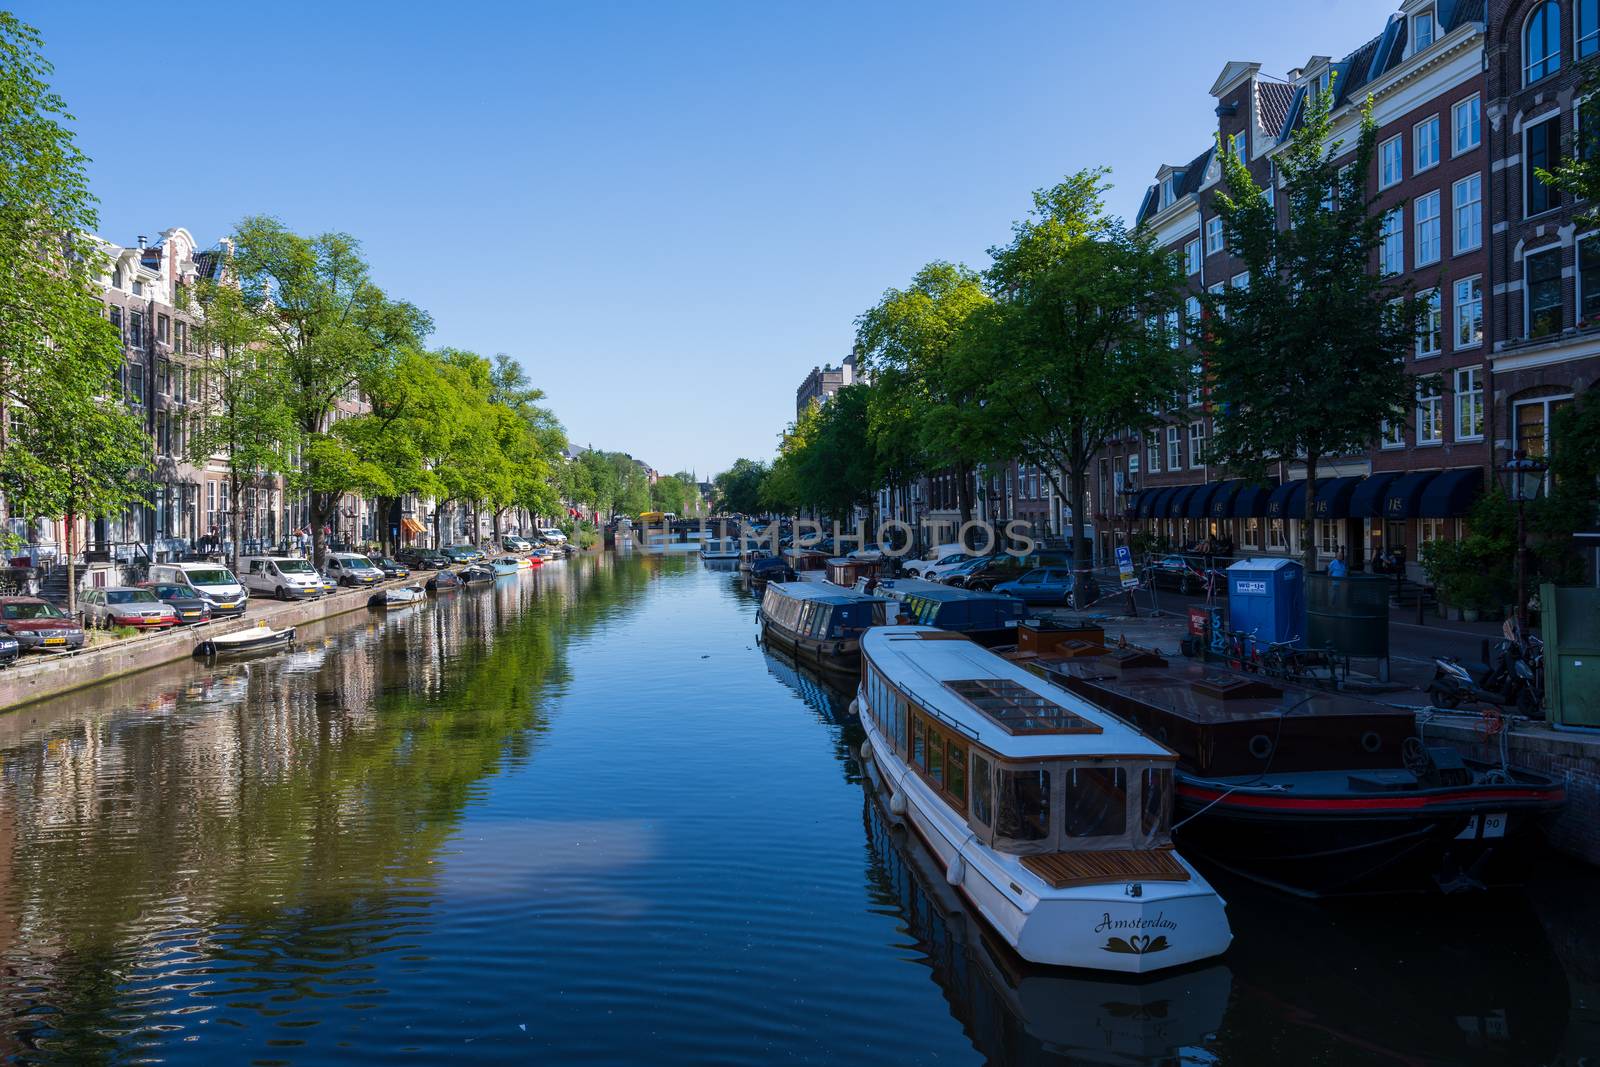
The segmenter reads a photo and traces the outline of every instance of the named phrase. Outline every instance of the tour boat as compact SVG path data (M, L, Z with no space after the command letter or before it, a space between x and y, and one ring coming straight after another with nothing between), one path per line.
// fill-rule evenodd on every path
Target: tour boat
M275 650L292 645L296 630L292 627L277 630L259 623L252 627L212 637L198 643L194 652L195 657L209 658L240 655Z
M502 576L517 573L523 569L520 558L513 556L498 557L491 561L490 567L496 576Z
M914 828L945 872L946 879L1021 957L1037 963L1143 975L1217 956L1232 940L1223 900L1170 843L1174 752L1121 721L956 634L918 625L871 628L861 641L862 679L855 702L867 737L861 751L875 785L887 794L889 810Z
M368 607L376 609L402 607L424 601L426 597L426 591L420 584L400 587L391 587L376 592L368 599Z
M792 653L797 661L832 671L853 674L859 670L860 637L869 627L883 624L885 600L822 582L769 582L759 612L765 641Z
M1419 736L1414 712L1201 665L1174 665L1148 651L1119 648L1098 656L1036 659L1030 668L1060 687L1172 746L1178 753L1176 797L1182 843L1195 854L1273 888L1308 897L1423 891L1458 891L1515 879L1524 867L1516 861L1540 818L1560 809L1566 796L1561 782L1533 771L1464 759L1449 745L1429 745Z
M740 542L734 538L709 538L701 544L699 554L702 560L711 561L738 561L741 555Z
M1015 643L1018 623L1027 611L1026 605L1019 599L989 592L961 589L919 579L883 579L873 588L876 594L898 602L905 621L962 634L977 643L989 647Z

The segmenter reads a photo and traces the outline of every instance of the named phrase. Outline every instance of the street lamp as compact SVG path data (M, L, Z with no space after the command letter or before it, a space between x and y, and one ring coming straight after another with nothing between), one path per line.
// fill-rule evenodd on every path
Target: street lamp
M1124 480L1120 492L1124 499L1122 509L1126 527L1126 543L1131 564L1132 558L1133 515L1132 510L1135 497L1139 489L1129 474ZM1130 617L1138 617L1134 587L1126 589L1127 601L1127 610Z
M1528 456L1525 450L1517 450L1514 458L1506 463L1502 470L1506 477L1508 494L1517 507L1516 602L1515 611L1519 640L1527 625L1526 608L1527 601L1526 584L1526 541L1525 508L1527 504L1537 499L1543 489L1548 465L1540 459Z

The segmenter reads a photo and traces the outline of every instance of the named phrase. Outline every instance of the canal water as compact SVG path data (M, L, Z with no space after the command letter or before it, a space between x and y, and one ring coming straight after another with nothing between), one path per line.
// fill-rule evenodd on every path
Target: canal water
M681 557L580 557L382 616L350 615L307 629L294 652L232 666L183 664L0 717L0 1059L31 1063L399 1063L948 1064L1577 1063L1600 1047L1594 878L1556 871L1526 892L1333 908L1306 905L1223 880L1235 946L1215 964L1140 983L1027 966L991 940L862 787L844 697L756 644L755 601L735 573Z

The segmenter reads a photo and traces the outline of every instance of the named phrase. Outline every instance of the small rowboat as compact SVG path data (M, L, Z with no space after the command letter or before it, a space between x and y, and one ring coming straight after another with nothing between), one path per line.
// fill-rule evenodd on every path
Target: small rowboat
M522 568L519 558L511 556L497 558L492 561L490 566L496 576L502 576L516 573Z
M493 581L496 576L495 571L486 565L474 564L465 567L458 571L457 576L464 582L469 584L481 582Z
M382 609L406 606L424 601L427 593L419 584L402 587L385 589L374 593L368 602L369 608Z
M296 630L292 627L275 630L261 623L253 627L225 634L199 642L193 655L200 658L212 658L278 650L293 644Z
M425 587L428 592L437 593L444 591L452 591L461 587L465 584L455 572L448 570L442 570L437 572L426 581Z

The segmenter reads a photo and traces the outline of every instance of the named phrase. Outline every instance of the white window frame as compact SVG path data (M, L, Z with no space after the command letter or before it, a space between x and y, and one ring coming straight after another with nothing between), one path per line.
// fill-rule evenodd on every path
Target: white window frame
M1439 189L1435 189L1416 197L1413 202L1413 227L1415 232L1414 265L1420 267L1440 262L1442 255L1442 197ZM1432 204L1432 215L1424 216L1424 205ZM1429 225L1432 231L1431 256L1429 252L1430 243L1426 236Z
M1548 110L1523 123L1520 130L1521 168L1522 173L1518 193L1524 218L1533 218L1559 209L1559 202L1538 212L1531 211L1530 183L1534 178L1531 168L1528 145L1528 135L1533 128L1541 126L1547 122L1555 121L1554 154L1558 159L1561 149L1561 142L1559 126L1561 108Z
M1509 432L1514 448L1521 448L1520 420L1519 413L1522 408L1537 405L1543 406L1544 410L1542 422L1543 430L1542 455L1545 460L1549 458L1551 446L1550 434L1551 428L1551 404L1574 399L1574 394L1568 393L1538 397L1513 402Z
M1531 287L1528 280L1529 260L1535 256L1555 250L1559 256L1561 245L1558 241L1535 248L1524 250L1522 257L1522 267L1523 339L1534 339L1531 330ZM1541 337L1558 337L1562 329L1559 327L1554 331ZM1562 304L1564 312L1564 298Z
M1454 439L1458 442L1483 440L1486 421L1483 368L1480 364L1469 367L1456 368L1454 372L1454 398L1455 424ZM1475 407L1477 431L1464 430L1463 416L1468 413L1467 406L1469 402ZM1475 388L1463 389L1464 381Z
M1380 448L1384 450L1391 450L1403 448L1405 444L1404 435L1404 421L1384 419L1380 424Z
M1378 187L1380 190L1393 187L1405 178L1404 157L1404 139L1402 134L1397 134L1380 143L1378 151L1379 163ZM1390 145L1394 146L1396 174L1390 179L1387 174L1389 162L1387 155Z
M1595 17L1595 25L1590 28L1588 33L1584 33L1578 14L1586 0L1574 0L1572 5L1573 17L1573 53L1575 62L1581 62L1591 55L1600 54L1600 2L1594 5L1592 13ZM1595 47L1586 55L1583 50L1584 41L1595 41Z
M1444 318L1442 308L1442 294L1439 288L1436 287L1417 293L1419 299L1424 299L1428 305L1421 328L1415 340L1415 353L1417 358L1425 358L1439 355L1442 351L1442 335Z
M1190 469L1196 469L1205 466L1205 452L1206 428L1205 421L1201 419L1189 423L1188 436L1190 453L1189 464Z
M1582 311L1584 294L1581 252L1583 243L1590 240L1600 241L1600 230L1590 230L1583 233L1575 235L1573 241L1573 260L1572 273L1574 296L1573 313L1574 323L1581 327L1583 323Z
M1438 24L1434 7L1428 7L1417 12L1412 16L1409 37L1410 42L1409 53L1414 55L1432 46L1438 39ZM1421 36L1418 32L1418 27L1425 19L1428 27L1428 38L1426 42L1421 41Z
M1481 248L1483 243L1482 210L1482 174L1473 173L1452 184L1452 254L1456 255ZM1470 224L1469 240L1463 240L1461 211L1469 205L1474 209ZM1464 188L1474 188L1474 182L1476 195L1472 201L1463 202L1462 192Z
M1386 274L1391 275L1403 273L1405 269L1405 219L1404 206L1393 208L1383 218L1380 234L1380 269ZM1390 240L1398 242L1391 255Z
M1415 430L1416 447L1435 447L1443 444L1445 439L1444 429L1443 382L1438 374L1420 376L1417 380L1417 396ZM1427 383L1432 383L1437 392L1426 394ZM1431 425L1438 432L1426 433L1425 426Z
M1205 254L1209 256L1221 252L1225 245L1223 222L1220 216L1215 216L1205 221Z
M1203 261L1201 239L1198 237L1185 243L1185 259L1186 273L1193 275L1201 272Z
M1481 96L1475 93L1452 105L1452 158L1476 149L1482 145L1481 123ZM1459 139L1463 128L1461 116L1464 108L1472 107L1470 114L1471 122L1464 128L1473 135L1473 140L1464 146Z
M1158 473L1161 469L1161 441L1159 431L1149 431L1146 442L1148 473Z
M1182 469L1182 434L1178 426L1168 426L1167 431L1167 470L1174 471Z
M1483 340L1484 327L1483 310L1483 275L1474 275L1469 277L1454 280L1453 306L1453 336L1452 349L1459 350L1481 347ZM1464 310L1475 305L1477 309L1477 336L1475 340L1463 341L1461 336L1462 314ZM1475 300L1462 300L1461 286L1477 285L1477 295Z
M1231 288L1248 291L1250 284L1250 272L1247 270L1234 275L1231 280Z
M1418 174L1438 166L1442 157L1442 133L1440 116L1436 113L1413 126L1413 175ZM1433 130L1431 162L1424 163L1423 142L1423 131L1429 127Z

